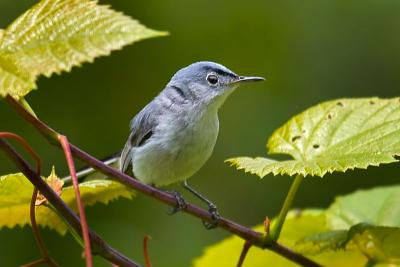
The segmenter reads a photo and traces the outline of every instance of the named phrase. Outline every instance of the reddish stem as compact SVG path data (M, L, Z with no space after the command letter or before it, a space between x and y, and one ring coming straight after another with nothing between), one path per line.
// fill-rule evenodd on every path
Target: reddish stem
M84 209L84 204L81 198L80 193L78 180L76 174L75 166L71 152L70 145L66 136L62 135L59 135L59 140L64 152L66 158L73 184L74 189L79 213L83 238L85 246L85 253L86 267L92 267L93 265L89 233L87 221Z
M241 267L246 257L249 250L252 245L253 244L248 241L245 241L243 248L238 261L237 266L237 267Z
M56 267L58 266L50 256L44 244L44 242L40 233L40 231L36 221L35 210L35 203L37 198L38 190L35 186L34 188L30 204L30 217L32 228L36 242L39 248L42 255L42 261L48 263L49 266ZM36 261L25 266L36 266L38 263L35 264Z
M151 236L147 235L144 237L143 244L143 248L145 261L146 267L152 267L151 261L149 256L148 243L148 242L151 238Z

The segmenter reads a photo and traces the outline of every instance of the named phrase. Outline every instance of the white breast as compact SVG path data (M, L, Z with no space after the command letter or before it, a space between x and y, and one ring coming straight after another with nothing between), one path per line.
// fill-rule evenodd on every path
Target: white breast
M158 125L152 137L146 144L132 151L132 160L133 172L138 179L147 184L153 184L161 186L188 179L203 166L212 153L217 138L219 127L219 123L216 109L202 113L192 109L191 112L186 114L173 114L167 118Z

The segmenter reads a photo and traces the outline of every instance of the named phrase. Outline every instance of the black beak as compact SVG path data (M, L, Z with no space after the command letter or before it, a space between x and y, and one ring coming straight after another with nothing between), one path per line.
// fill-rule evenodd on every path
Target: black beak
M245 76L239 76L238 79L231 83L237 83L252 82L263 81L266 79L262 77Z
M240 76L238 82L249 82L264 81L265 79L266 78L260 77L244 76Z

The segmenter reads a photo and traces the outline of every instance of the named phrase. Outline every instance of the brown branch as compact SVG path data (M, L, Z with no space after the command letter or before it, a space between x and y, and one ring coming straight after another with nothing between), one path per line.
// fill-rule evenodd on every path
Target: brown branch
M28 179L46 198L60 214L78 234L82 236L79 217L74 213L39 175L38 176L31 167L9 143L2 138L0 138L0 149L4 150L8 156ZM99 255L105 259L121 267L139 267L140 265L134 262L107 244L99 235L94 232L89 230L90 241L93 248L93 253Z
M59 140L65 155L69 169L70 174L73 182L73 186L80 218L81 228L83 236L85 253L86 267L92 267L93 263L91 249L88 229L88 225L84 208L84 204L80 194L79 185L76 173L75 165L71 154L70 145L68 140L66 136L60 134Z
M273 251L289 260L302 266L313 267L319 267L321 265L302 255L274 241L268 240L264 234L255 231L223 217L218 220L218 227L222 228L229 232L246 240L255 246ZM176 202L175 198L169 194L163 191L145 184L107 165L70 143L72 153L75 157L80 159L87 164L113 179L123 184L170 206L175 206ZM6 100L15 111L23 118L37 129L50 143L59 147L58 138L59 134L40 120L33 116L27 111L15 100L11 96L7 96ZM187 204L183 211L196 217L204 221L212 222L212 215L207 211L192 204Z

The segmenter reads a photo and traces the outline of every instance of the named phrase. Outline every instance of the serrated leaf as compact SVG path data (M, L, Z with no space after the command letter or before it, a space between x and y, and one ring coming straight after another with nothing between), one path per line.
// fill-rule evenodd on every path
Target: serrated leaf
M5 227L12 228L16 226L23 226L30 223L29 214L29 207L33 189L32 185L22 173L0 176L0 228ZM102 203L106 204L119 197L130 198L134 195L133 191L121 184L110 180L92 180L92 181L81 183L80 186L81 197L86 205L92 205L96 203ZM61 234L65 234L67 229L63 222L55 213L45 206L41 205L36 207L36 213L37 221L39 225L54 229ZM70 186L64 188L61 193L61 198L72 208L76 211L76 203L73 188Z
M268 142L269 154L288 154L294 159L281 161L265 158L256 158L242 157L226 160L238 168L262 177L270 173L276 174L323 176L327 173L331 173L337 171L344 172L349 169L360 168L364 169L370 166L376 166L386 163L398 162L395 156L400 155L400 99L361 98L363 99L341 99L326 102L313 107L294 117L283 126L273 133Z
M80 184L80 188L81 196L86 206L87 205L93 205L96 203L100 203L107 204L111 201L120 197L131 198L134 194L132 190L121 184L117 182L110 180L93 180L81 183ZM62 199L70 206L77 210L74 191L72 186L65 188L62 192Z
M325 223L325 218L323 212L318 210L307 210L300 213L296 211L290 212L287 219L284 224L280 239L281 243L292 248L295 246L296 242L306 236L327 230ZM194 267L203 267L214 266L227 267L236 266L237 261L243 246L244 241L238 237L230 237L216 244L206 248L202 256L196 259L193 264ZM315 256L311 256L312 259L324 266L352 266L357 267L366 266L367 258L358 253L343 251L338 252L328 252ZM255 247L250 249L243 265L245 267L262 267L266 266L283 267L299 266L270 251L260 249ZM265 226L261 225L254 228L254 230L262 232Z
M311 255L315 255L326 252L332 251L336 251L341 249L344 250L348 241L348 230L335 230L333 231L328 231L315 234L301 239L297 243L296 241L295 250L303 254Z
M18 98L23 97L27 91L37 88L35 82L36 78L28 72L17 66L13 62L3 55L2 55L0 51L0 97L4 97L8 94L12 95L13 97Z
M85 62L91 62L97 57L107 55L114 50L120 49L124 46L143 39L166 35L166 33L148 29L137 21L119 12L114 11L107 6L98 5L97 1L87 0L42 0L22 15L1 33L0 52L0 57L18 67L19 72L28 73L31 78L27 81L19 76L17 72L9 72L0 66L0 96L4 96L8 93L17 98L24 96L35 87L35 80L38 75L50 76L51 74L63 71L70 71L73 66L77 66ZM8 84L15 83L16 88ZM10 74L15 76L9 77Z

